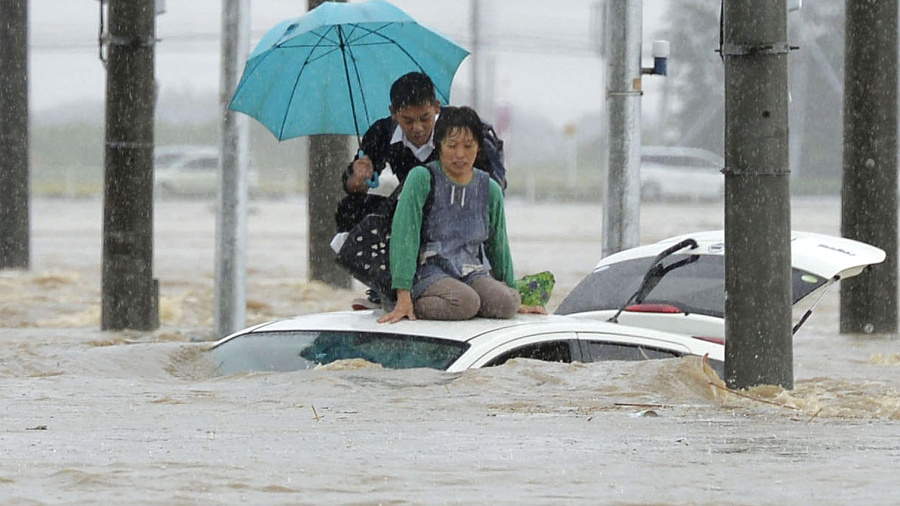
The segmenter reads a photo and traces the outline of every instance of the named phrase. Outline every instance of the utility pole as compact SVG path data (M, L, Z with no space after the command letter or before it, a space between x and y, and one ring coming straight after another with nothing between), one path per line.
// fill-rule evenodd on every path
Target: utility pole
M29 137L28 106L28 17L27 0L0 0L0 195L0 270L9 268L28 269L30 262L29 181L29 159L28 155Z
M887 254L884 262L873 267L869 274L841 281L840 290L840 333L896 333L898 328L898 225L897 122L898 0L848 0L846 4L844 100L844 139L841 229L842 236L871 244L884 250Z
M158 282L153 277L153 162L155 87L154 72L155 22L155 0L108 0L109 17L106 113L102 283L102 330L134 329L139 330L153 330L159 327L158 298Z
M219 181L217 193L216 247L215 264L215 334L220 337L230 334L244 327L246 320L246 258L248 238L249 164L249 125L247 116L230 110L228 106L235 92L249 52L250 12L250 0L223 0L221 44L220 109L222 116Z
M603 225L602 257L639 245L640 235L640 183L641 115L641 74L642 0L617 0L607 2L606 45L609 49L607 77L607 104L609 145Z
M351 276L334 262L335 254L329 245L336 229L334 214L337 207L344 194L340 175L348 162L348 146L346 136L334 135L314 135L309 137L308 202L308 232L309 278L339 288L349 288L351 284ZM322 4L324 0L308 0L308 9L311 10Z
M720 49L725 61L725 289L726 293L725 312L726 331L725 380L730 387L740 389L763 384L793 388L792 347L789 136L787 6L785 0L725 0L723 6L723 45Z

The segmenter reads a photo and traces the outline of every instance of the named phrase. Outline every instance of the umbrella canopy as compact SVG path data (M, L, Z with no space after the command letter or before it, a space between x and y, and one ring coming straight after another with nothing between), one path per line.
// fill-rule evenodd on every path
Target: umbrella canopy
M434 82L438 98L448 104L451 83L455 73L468 51L446 38L422 26L398 8L379 0L371 1L351 4L326 2L302 16L281 22L265 34L251 54L230 106L234 110L246 113L260 121L280 140L315 134L359 134L379 118L389 114L389 90L395 80L410 71L425 72Z

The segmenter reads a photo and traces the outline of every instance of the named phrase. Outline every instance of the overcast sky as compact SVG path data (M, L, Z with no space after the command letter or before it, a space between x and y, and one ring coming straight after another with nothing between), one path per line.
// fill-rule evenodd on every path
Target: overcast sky
M487 61L492 61L494 70L493 98L495 103L509 103L520 108L526 106L548 117L560 127L590 112L604 109L604 64L594 51L591 8L596 0L481 0L481 37ZM29 0L31 50L30 69L31 108L43 112L68 103L95 100L102 103L106 85L106 74L98 57L99 5L98 0ZM221 0L166 0L166 12L157 18L157 31L156 78L162 90L193 90L199 93L218 93L220 61ZM419 21L470 48L469 0L393 0L395 4ZM304 14L307 0L251 0L251 48L267 30L281 20ZM665 4L664 0L644 0L644 61L650 59L649 48ZM457 74L451 98L453 104L469 103L470 59L466 59ZM646 83L645 92L651 95L654 84Z

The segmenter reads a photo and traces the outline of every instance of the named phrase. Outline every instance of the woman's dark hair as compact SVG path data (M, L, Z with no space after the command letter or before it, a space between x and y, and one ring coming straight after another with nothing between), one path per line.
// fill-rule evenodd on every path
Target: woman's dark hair
M456 107L443 107L440 114L435 124L434 131L434 138L435 149L440 153L442 141L455 129L466 129L470 131L480 151L484 142L484 136L482 128L482 121L476 112L471 108L466 106Z

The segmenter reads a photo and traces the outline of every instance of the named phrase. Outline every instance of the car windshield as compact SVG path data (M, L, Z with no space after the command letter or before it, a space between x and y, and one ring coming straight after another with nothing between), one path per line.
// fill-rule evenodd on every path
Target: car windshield
M673 305L686 313L694 313L724 318L725 275L724 256L716 255L699 255L695 261L686 261L681 266L668 270L664 268L681 261L689 260L692 255L676 254L666 258L663 262L664 274L644 298L643 303L661 303ZM575 287L558 307L556 314L570 314L589 311L618 309L634 294L651 265L653 258L641 258L621 262L595 270ZM792 269L793 302L795 303L826 282L824 278L796 269Z
M229 340L210 350L222 375L242 371L293 371L306 369L344 359L362 359L390 368L398 369L423 367L445 370L470 346L466 343L418 336L354 331L274 331L252 333Z

